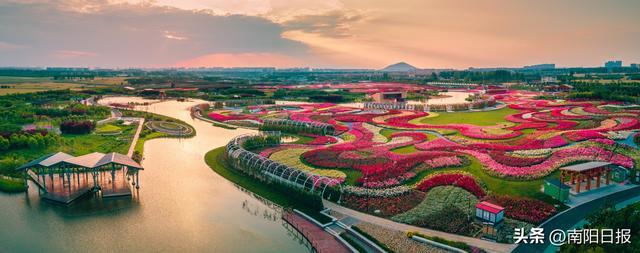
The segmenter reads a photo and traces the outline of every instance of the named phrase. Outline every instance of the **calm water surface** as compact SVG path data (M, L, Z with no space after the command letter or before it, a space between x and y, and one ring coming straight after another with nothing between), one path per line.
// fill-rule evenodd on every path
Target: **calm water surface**
M275 209L235 186L211 170L205 163L203 157L207 151L226 144L229 139L236 135L251 132L250 130L230 130L213 127L208 123L192 119L187 108L197 102L184 102L168 101L145 107L148 111L181 119L196 127L197 136L190 139L159 139L148 141L145 145L145 160L141 163L146 169L139 174L141 187L135 198L101 200L91 197L66 207L40 201L36 187L32 184L28 194L0 194L0 252L221 252L308 252L306 248L297 242L283 226ZM122 100L122 98L110 98L110 100Z

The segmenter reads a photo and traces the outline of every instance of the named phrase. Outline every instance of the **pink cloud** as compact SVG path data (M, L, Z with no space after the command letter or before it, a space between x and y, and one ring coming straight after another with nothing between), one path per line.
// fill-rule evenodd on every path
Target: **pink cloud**
M99 55L93 52L82 51L68 50L56 50L54 54L57 58L66 59L79 58L90 57L94 57Z
M176 67L277 67L281 68L290 67L301 66L302 62L292 57L286 55L274 53L217 53L215 54L210 54L201 56L194 58L181 61L173 65Z
M8 50L21 48L24 46L20 45L14 44L0 41L0 50Z

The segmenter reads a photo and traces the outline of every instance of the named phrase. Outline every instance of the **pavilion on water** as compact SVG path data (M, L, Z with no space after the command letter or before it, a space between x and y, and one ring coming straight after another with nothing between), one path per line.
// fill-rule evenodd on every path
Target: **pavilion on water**
M592 189L601 187L601 180L607 185L609 185L611 181L611 173L613 164L609 162L588 162L560 168L561 174L560 179L561 183L565 184L571 187L572 193L578 194L582 191L588 191Z
M61 152L45 155L16 169L24 171L25 179L30 178L38 185L41 198L67 204L90 192L100 192L102 197L130 196L132 192L128 182L137 189L140 185L138 172L143 169L141 165L126 155L115 153L107 154L96 152L76 157Z

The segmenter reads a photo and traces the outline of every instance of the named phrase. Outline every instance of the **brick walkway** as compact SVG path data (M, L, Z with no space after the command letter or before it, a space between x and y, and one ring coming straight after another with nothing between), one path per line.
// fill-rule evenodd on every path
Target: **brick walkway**
M287 212L283 214L283 219L290 224L309 240L318 253L350 253L350 250L346 247L332 235L325 231L320 227L312 222L297 214L291 212Z

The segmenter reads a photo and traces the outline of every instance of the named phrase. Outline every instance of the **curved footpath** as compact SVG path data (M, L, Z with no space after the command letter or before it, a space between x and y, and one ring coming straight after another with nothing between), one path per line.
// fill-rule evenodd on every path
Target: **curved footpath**
M544 228L545 236L548 236L552 230L557 229L567 230L571 228L586 217L591 212L595 211L608 203L615 204L631 199L640 195L640 185L632 188L614 193L585 203L567 210L553 217L539 227ZM543 252L551 245L546 237L544 244L521 244L512 252L517 253L536 253Z
M503 252L505 253L510 252L518 245L510 244L505 244L488 241L470 237L448 233L429 229L410 225L396 222L386 219L364 213L347 208L328 201L322 201L325 207L342 214L353 217L358 220L374 224L391 229L405 232L406 231L415 231L430 236L435 236L449 240L467 243L469 245L484 249L489 252Z

